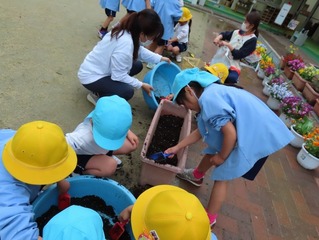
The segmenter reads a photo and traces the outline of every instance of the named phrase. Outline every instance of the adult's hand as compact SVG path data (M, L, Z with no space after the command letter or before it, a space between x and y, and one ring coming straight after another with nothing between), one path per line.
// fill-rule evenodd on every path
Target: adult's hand
M222 43L221 38L222 40L222 35L218 35L213 41L213 42L216 46L220 47Z
M166 57L162 57L161 60L162 61L164 61L168 63L171 63L171 60L170 59Z
M142 85L142 89L147 92L148 95L151 96L151 92L153 89L154 88L150 85L146 83L143 83Z

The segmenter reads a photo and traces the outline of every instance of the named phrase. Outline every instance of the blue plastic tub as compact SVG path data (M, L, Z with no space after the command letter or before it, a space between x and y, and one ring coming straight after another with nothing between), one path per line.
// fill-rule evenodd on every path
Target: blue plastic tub
M127 189L123 186L113 180L109 179L96 178L92 176L79 176L75 177L67 178L71 185L69 193L72 197L81 197L89 195L94 195L99 197L103 199L107 205L111 205L117 215L125 208L130 205L134 204L136 200L132 193ZM57 205L58 193L57 188L55 183L38 196L33 203L33 207L35 215L35 219L47 212L49 208L53 205ZM132 240L134 239L131 228L130 224L126 224L126 230L130 235Z
M165 97L172 93L171 91L172 85L176 75L182 70L175 64L174 63L160 62L151 70L146 74L144 78L144 82L149 84L154 88L154 92L153 90L150 97L144 90L143 92L143 96L145 101L149 107L151 109L156 110L158 106L158 102L156 98L160 99L161 97Z

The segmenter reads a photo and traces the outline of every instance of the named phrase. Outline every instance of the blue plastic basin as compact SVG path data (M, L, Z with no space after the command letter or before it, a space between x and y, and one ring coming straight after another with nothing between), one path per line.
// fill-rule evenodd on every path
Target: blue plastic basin
M111 205L117 215L125 208L130 205L134 204L136 199L130 191L120 184L113 180L109 179L96 178L92 176L79 176L73 177L67 179L71 185L69 193L72 197L83 197L89 195L94 195L99 197L103 199L107 205ZM55 183L38 196L33 203L33 208L35 215L35 219L47 212L49 208L53 205L57 205L58 193L57 188ZM132 240L134 239L131 228L130 224L126 224L126 230L130 235Z
M158 98L165 97L172 93L171 91L172 85L176 75L182 70L175 64L174 63L160 62L151 70L146 74L144 78L144 82L149 84L153 87L154 91L153 90L150 97L144 90L143 92L143 96L145 101L149 107L151 109L156 110L158 106L158 101L157 103L156 97Z

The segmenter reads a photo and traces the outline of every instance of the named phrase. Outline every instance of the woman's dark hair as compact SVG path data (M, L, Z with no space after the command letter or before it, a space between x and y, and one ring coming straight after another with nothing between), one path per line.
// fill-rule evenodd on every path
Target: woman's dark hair
M260 23L261 19L260 15L258 11L252 11L246 15L246 19L250 25L251 24L254 25L253 30L255 31L254 34L258 37L259 34L258 27Z
M199 97L203 91L204 89L199 83L195 81L192 81L188 83L188 86L192 88L196 95L197 96ZM176 98L176 102L178 105L182 105L183 103L183 99L185 99L185 93L186 95L185 89L185 85L180 91L177 96Z
M156 41L162 37L164 30L164 28L158 15L154 10L150 9L145 9L139 12L134 12L126 16L122 19L118 25L113 28L111 34L111 38L116 37L117 39L123 35L124 31L128 31L132 36L134 47L133 55L133 59L137 59L138 55L139 45L140 47L139 40L140 34L143 32L145 35L153 38L155 37L154 41Z

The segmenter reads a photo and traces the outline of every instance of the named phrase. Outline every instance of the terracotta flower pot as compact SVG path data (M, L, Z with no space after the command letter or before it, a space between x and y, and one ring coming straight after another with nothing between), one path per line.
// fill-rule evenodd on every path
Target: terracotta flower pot
M287 64L284 68L284 73L289 80L291 80L293 78L294 72L294 70L293 72Z
M293 76L292 81L293 84L297 90L302 92L307 82L307 80L303 79L296 71Z
M310 105L314 106L316 102L317 101L315 100L319 98L319 93L314 90L311 85L307 82L305 85L305 89L304 87L302 94L305 98L309 104L312 104Z
M315 104L313 108L313 110L317 115L318 117L319 115L319 99L316 99Z
M299 152L297 156L297 160L300 165L306 169L312 170L317 168L318 166L319 168L319 159L314 156L308 152L305 148L305 144L303 144L302 147Z

